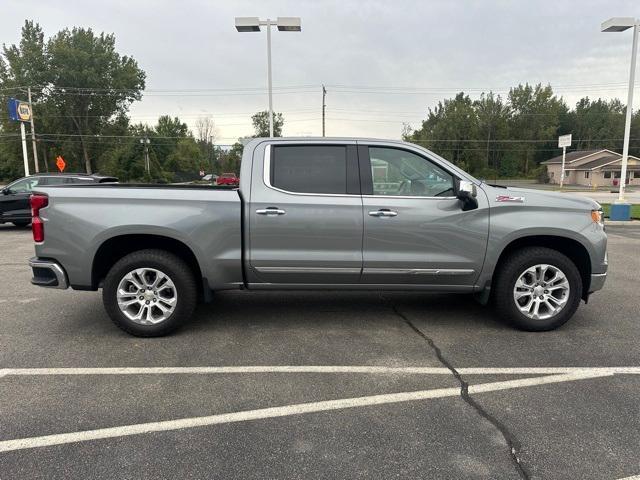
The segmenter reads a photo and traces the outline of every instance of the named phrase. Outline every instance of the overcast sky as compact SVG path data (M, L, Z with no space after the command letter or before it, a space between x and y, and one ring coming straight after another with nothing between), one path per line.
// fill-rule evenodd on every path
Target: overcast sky
M335 0L326 1L106 0L98 2L71 0L1 0L0 42L9 44L19 42L20 28L25 18L39 22L48 37L65 27L82 26L116 34L118 52L134 57L147 74L147 94L130 109L133 120L153 124L160 114L177 115L191 126L199 116L212 116L217 126L217 144L231 144L237 137L252 133L250 114L267 107L266 82L266 33L237 33L234 27L234 16L302 16L302 33L272 32L273 53L274 109L285 114L285 135L321 135L321 84L327 84L327 135L349 135L399 138L404 121L418 127L429 107L463 89L476 98L481 90L503 93L518 83L550 83L572 106L582 96L626 99L632 33L599 33L601 22L612 16L640 16L640 0L568 1L443 1Z

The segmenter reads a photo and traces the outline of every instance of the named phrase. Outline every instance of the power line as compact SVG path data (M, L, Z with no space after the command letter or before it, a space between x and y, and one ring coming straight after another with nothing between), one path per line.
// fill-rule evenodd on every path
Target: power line
M325 84L325 87L354 90L385 90L408 91L449 91L453 90L464 91L483 91L488 92L498 90L509 90L517 86L453 86L410 86L376 85L340 84ZM222 87L212 88L208 87L198 88L147 88L142 91L152 93L177 93L200 92L251 91L268 92L266 87L235 87ZM83 92L123 92L140 91L136 89L68 86L50 85L31 85L32 88L37 88L41 90L73 90ZM627 82L585 83L581 84L557 84L538 82L544 87L549 86L553 89L597 88L606 87L629 87ZM302 85L289 85L273 86L273 90L310 89L315 90L323 84L304 84ZM0 91L7 90L25 89L29 86L4 87ZM535 89L537 83L519 83L518 86L526 85ZM640 80L636 85L640 85Z
M119 138L139 138L147 136L152 139L179 139L192 138L194 137L176 136L165 136L144 134L138 135L119 135L79 134L50 133L38 133L37 138L48 137L58 137L73 138L82 137L86 139ZM491 143L547 143L558 142L556 137L548 139L494 139L488 141ZM452 142L471 143L476 142L487 143L486 139L469 139L433 138L435 139L417 140L412 140L411 143L421 143ZM586 139L574 139L573 142L611 142L622 141L624 138L615 138L593 139L590 138ZM0 134L0 138L4 137L11 138L18 138L20 134L8 133L10 134ZM640 141L640 138L631 138L630 141ZM317 118L305 121L317 121ZM221 137L224 138L236 138L234 137Z
M204 117L235 116L241 116L252 115L256 113L255 111L246 111L244 112L226 112L218 113L214 112L168 113L163 112L158 114L138 115L127 115L127 118L131 119L140 118L158 118L162 116L169 116L173 121L173 117L182 118L200 118ZM316 112L317 109L313 108L305 108L307 109L286 110L282 111L283 115L288 115L298 113L307 113ZM34 118L68 118L75 117L72 115L47 115L34 115ZM119 118L115 115L83 115L83 117L92 118Z
M249 95L262 95L268 91L263 87L199 88L181 89L147 89L143 90L110 88L40 85L34 87L43 92L56 91L60 95L87 96L111 95L115 93L134 93L149 96L226 96ZM383 86L353 85L339 84L327 84L326 86L339 93L370 94L406 94L410 95L443 94L457 92L479 93L483 92L506 93L517 87L486 87L468 86L464 87L436 86L423 87L417 86L395 86L391 85ZM605 91L616 90L626 88L629 84L622 82L615 83L563 84L556 85L546 84L556 91L572 92ZM288 94L310 94L323 85L305 84L307 85L293 85L273 87L275 94L283 95ZM1 88L1 91L26 89L27 86ZM535 84L528 85L535 89Z

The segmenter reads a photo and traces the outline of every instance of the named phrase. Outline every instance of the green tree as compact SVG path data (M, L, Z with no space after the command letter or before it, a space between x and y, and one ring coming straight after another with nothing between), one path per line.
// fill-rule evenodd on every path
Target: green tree
M269 137L269 116L268 111L259 111L251 117L256 137ZM282 137L282 130L284 123L284 118L282 113L277 113L273 112L273 133L274 137Z
M587 96L578 101L574 111L568 114L571 120L570 132L576 140L575 149L584 149L605 148L617 144L622 146L622 142L613 140L621 138L624 131L625 113L625 106L617 99L608 101L600 99L592 102Z
M165 166L166 170L175 174L179 174L185 172L191 172L192 174L203 168L205 163L203 158L201 156L201 151L196 142L193 138L190 137L179 140L174 151L169 154L166 159Z
M217 172L222 173L231 172L239 174L241 160L244 146L240 141L236 141L229 150L225 150L217 146L215 155L217 167L218 166Z
M160 163L163 170L172 171L166 162L168 158L176 149L180 140L190 137L188 126L177 117L170 118L167 114L159 117L154 130L148 133L152 140L152 148Z
M637 157L640 157L640 110L634 113L632 117L631 127L630 132L630 138L633 139L630 143L629 153Z
M485 156L483 163L484 168L477 172L478 176L491 178L497 176L504 154L503 141L509 139L509 123L511 119L511 110L509 106L505 104L500 96L489 92L488 94L482 93L480 99L474 102L474 106L478 120L478 133L480 141L479 146L482 151L480 152L481 156Z
M139 67L133 58L120 55L115 48L115 36L103 33L97 35L90 29L74 28L62 30L47 42L47 53L54 87L44 91L47 95L46 101L62 114L71 120L73 130L78 137L86 170L90 174L93 170L91 155L93 144L89 141L91 136L100 134L102 129L112 117L126 113L130 104L135 100L140 100L141 92L145 85L145 74Z
M472 172L472 173L482 167L482 158L478 151L479 129L478 117L473 102L468 95L460 92L452 99L447 99L438 103L436 107L428 110L427 118L422 124L422 128L410 135L409 140L420 144L447 158L455 164Z
M50 75L45 45L44 34L40 26L32 21L25 21L21 33L21 39L18 45L3 45L0 54L0 104L5 107L9 98L13 97L26 100L27 94L26 86L46 84L50 82ZM0 177L14 178L22 173L22 155L20 142L9 137L19 135L19 124L8 120L6 114L0 116L0 133L7 136L0 139L2 146L0 150ZM34 89L32 97L33 102L38 102L42 95L38 89ZM42 125L40 118L35 117L36 129Z
M509 137L517 147L511 150L508 159L512 165L510 171L520 171L527 176L531 165L548 158L546 151L556 147L560 123L560 117L567 114L568 109L564 101L553 94L552 88L548 85L544 87L540 84L533 86L526 84L511 89L508 96L508 102L512 112Z
M123 120L131 102L139 99L144 85L145 75L132 58L120 55L115 49L115 37L104 33L97 35L90 29L76 28L63 30L47 41L40 26L32 21L26 21L22 29L22 36L18 45L4 46L0 58L0 94L4 105L8 96L26 97L26 86L32 86L32 95L34 103L34 116L42 156L48 169L47 161L61 153L68 162L70 171L82 166L89 174L95 169L97 159L101 158L107 149L117 148L113 141L100 136L112 131L122 131ZM6 122L2 116L2 128L8 135L17 131L17 126ZM15 158L9 161L20 163L19 143L15 148ZM1 156L0 163L6 163Z

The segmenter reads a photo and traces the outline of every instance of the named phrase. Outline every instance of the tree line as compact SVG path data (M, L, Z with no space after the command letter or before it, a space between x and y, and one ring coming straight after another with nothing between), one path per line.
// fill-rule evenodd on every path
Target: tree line
M606 148L620 153L622 149L626 107L617 99L610 100L581 98L572 110L562 97L555 95L551 86L523 84L511 89L505 99L491 92L482 94L479 99L473 100L463 92L439 102L435 108L428 109L427 116L418 130L406 124L402 134L405 140L417 143L437 153L478 177L485 178L499 178L530 177L545 181L546 169L539 163L562 153L557 146L557 136L572 133L573 139L571 150L588 150ZM636 112L632 117L630 155L640 155L640 113Z

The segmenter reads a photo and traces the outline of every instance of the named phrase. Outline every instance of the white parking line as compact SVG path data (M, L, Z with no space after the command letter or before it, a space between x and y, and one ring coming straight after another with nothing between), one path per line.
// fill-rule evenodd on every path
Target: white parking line
M29 298L18 299L12 298L14 299L0 299L0 304L5 303L15 303L26 304L35 302L39 301L39 298L31 297L27 297Z
M460 387L436 389L359 397L306 403L197 417L122 426L75 432L9 440L0 442L0 452L42 447L155 432L166 431L246 421L352 408L456 396L460 395ZM580 372L551 375L540 377L477 384L469 387L469 393L481 393L539 385L572 381L614 375L610 372Z
M295 366L277 365L275 366L211 366L189 367L115 367L93 368L89 367L33 368L8 368L0 369L0 376L78 375L151 375L174 374L225 374L248 373L351 373L374 374L414 374L447 375L452 374L448 368L440 367L397 367L375 366L325 366L319 365ZM636 375L640 374L640 367L625 366L627 367L469 367L457 368L460 375L548 375L580 372L585 373L596 373L627 374Z

